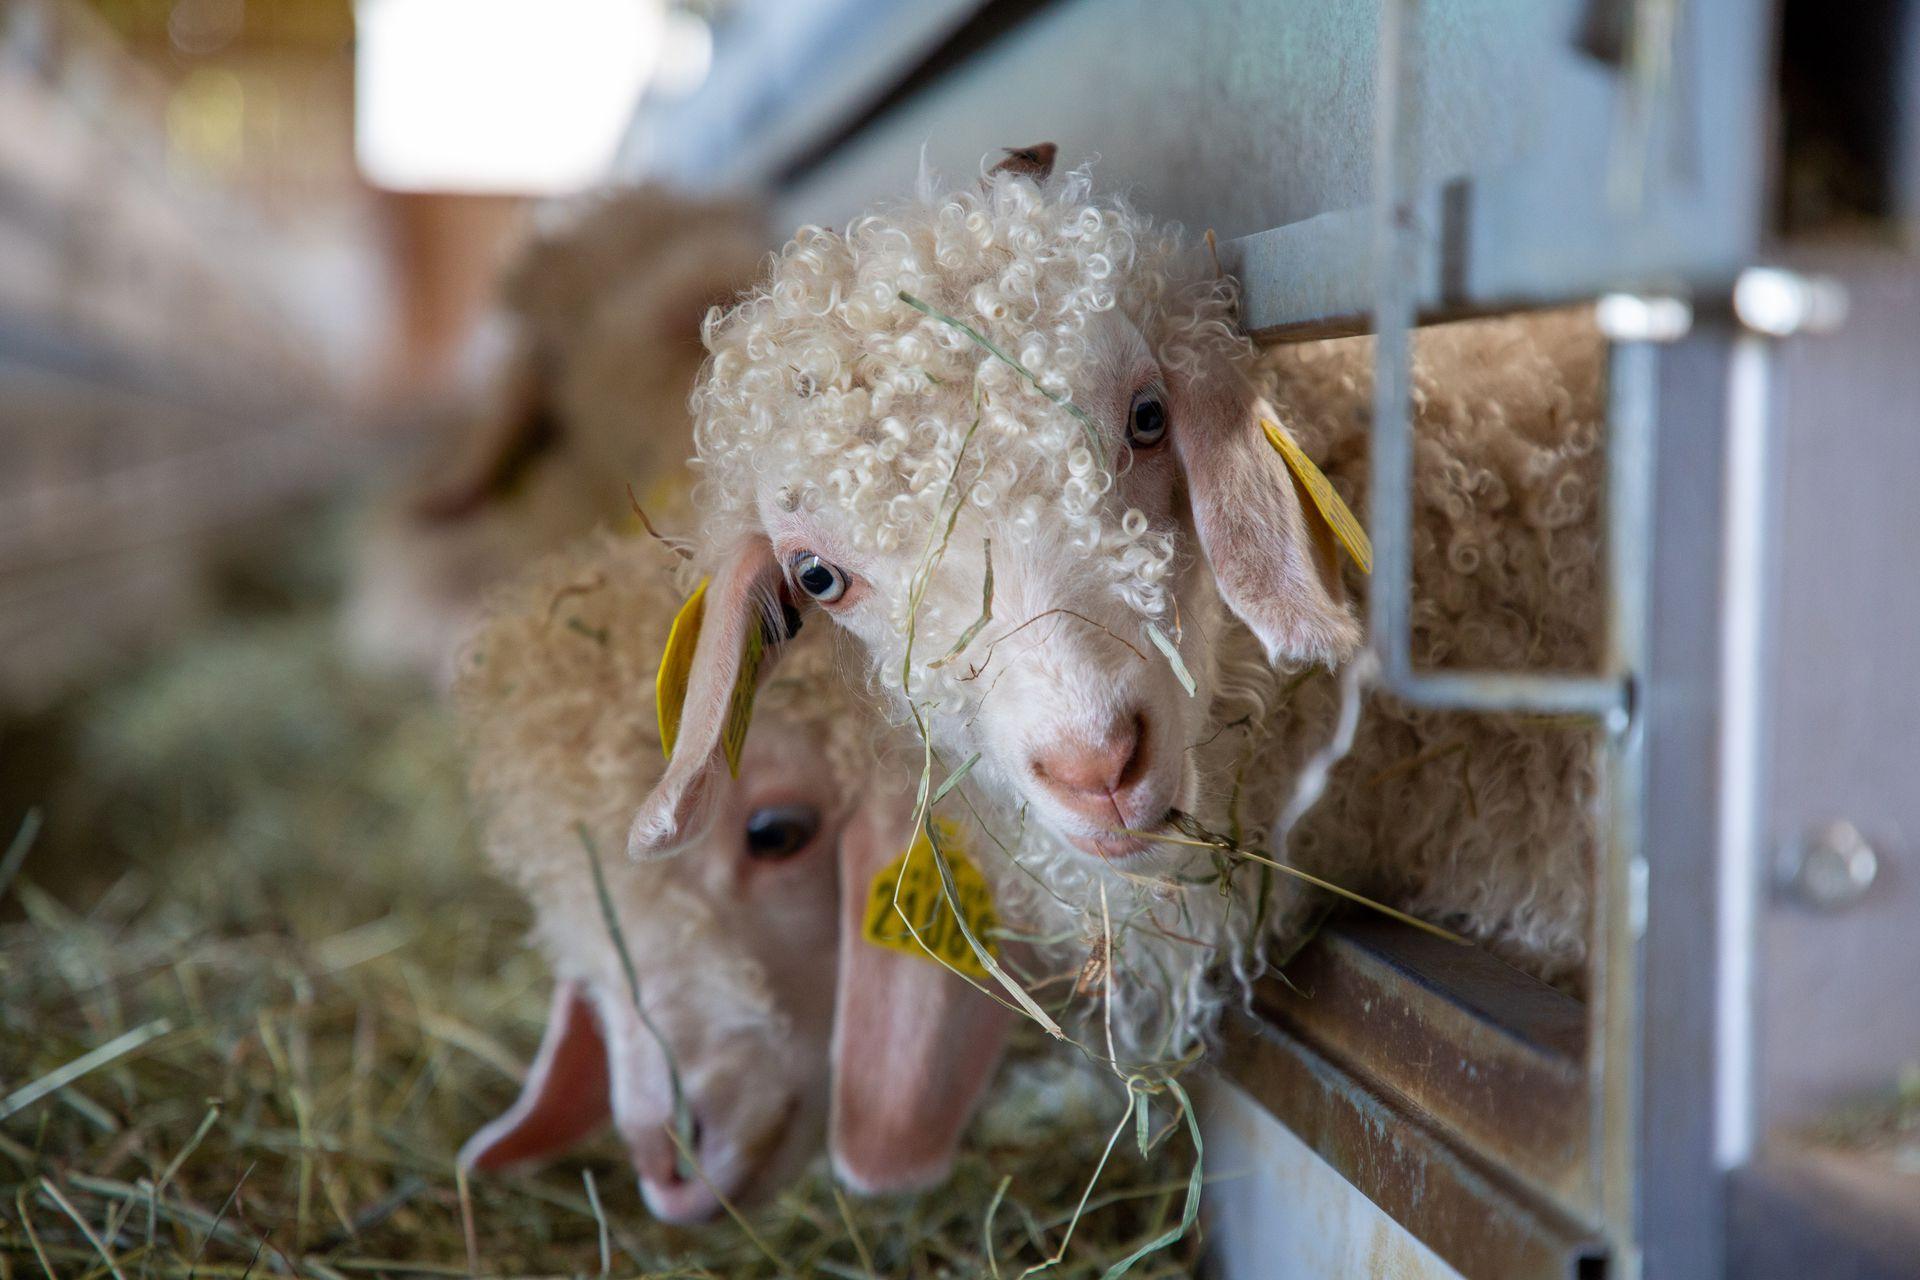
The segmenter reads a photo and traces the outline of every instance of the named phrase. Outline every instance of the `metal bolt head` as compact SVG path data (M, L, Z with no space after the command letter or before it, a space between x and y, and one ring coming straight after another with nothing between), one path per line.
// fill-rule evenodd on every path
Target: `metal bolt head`
M1841 819L1803 838L1787 859L1785 888L1803 905L1822 911L1838 910L1856 904L1873 885L1879 870L1879 856L1855 825Z
M1678 297L1627 293L1612 293L1601 296L1596 305L1595 320L1603 335L1613 342L1640 342L1663 343L1674 342L1685 336L1692 326L1692 308L1687 301Z
M1828 333L1838 328L1845 320L1848 304L1845 288L1832 278L1798 273L1778 268L1758 267L1744 270L1735 281L1733 304L1737 318L1752 331L1775 337L1785 337L1800 333Z

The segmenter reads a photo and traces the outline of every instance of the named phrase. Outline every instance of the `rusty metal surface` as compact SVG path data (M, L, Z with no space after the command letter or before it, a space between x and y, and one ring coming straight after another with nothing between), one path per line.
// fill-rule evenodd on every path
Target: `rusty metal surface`
M1496 1164L1572 1214L1590 1213L1593 1204L1585 1059L1586 1013L1582 1004L1472 948L1456 945L1388 921L1352 921L1324 934L1286 968L1287 982L1263 985L1256 1002L1258 1012L1461 1145Z
M1240 1018L1229 1027L1220 1065L1226 1075L1422 1244L1470 1280L1530 1280L1598 1277L1603 1248L1594 1232L1534 1195L1499 1169L1452 1144L1422 1114L1353 1074L1296 1036L1258 1019Z

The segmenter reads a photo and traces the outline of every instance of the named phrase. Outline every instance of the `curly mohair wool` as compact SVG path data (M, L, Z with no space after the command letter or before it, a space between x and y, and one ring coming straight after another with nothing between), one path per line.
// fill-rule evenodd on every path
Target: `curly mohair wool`
M1415 339L1412 652L1418 667L1582 673L1596 669L1604 632L1605 344L1587 311L1577 310L1445 325L1420 331ZM1334 770L1325 793L1292 833L1287 854L1301 866L1468 935L1533 975L1577 992L1584 985L1598 789L1596 728L1574 718L1474 715L1421 710L1379 694L1368 699L1352 749ZM1293 432L1356 510L1366 511L1373 342L1356 338L1279 347L1264 359L1274 402ZM1333 715L1333 680L1307 677L1265 721L1284 729L1252 750L1284 777L1325 730L1314 728L1307 743L1289 743L1302 726L1324 726ZM1253 674L1262 666L1257 649L1237 628L1226 639ZM1347 589L1363 598L1366 580L1349 564ZM1229 703L1214 712L1222 725L1242 714Z
M968 469L958 477L968 507L1006 517L1013 536L1032 549L1058 541L1110 577L1115 591L1147 618L1163 617L1174 546L1137 516L1109 516L1100 505L1115 483L1111 467L1090 448L1084 424L1054 399L1070 400L1095 354L1087 330L1104 313L1124 311L1171 370L1196 363L1203 348L1251 349L1230 330L1233 290L1183 248L1178 236L1117 203L1093 203L1089 174L1066 174L1051 192L1010 176L937 197L930 194L854 221L844 233L803 227L773 262L770 277L731 310L711 312L704 332L712 357L693 399L703 547L720 549L757 523L754 477L776 470L803 470L811 477L782 499L793 509L855 511L855 546L885 555L919 553L965 448ZM972 621L933 596L913 618L900 599L887 623L899 638L875 664L899 666L909 623L949 639ZM913 697L940 696L954 713L979 695L920 666L912 671ZM1038 380L981 350L964 332L903 302L903 292L976 329Z

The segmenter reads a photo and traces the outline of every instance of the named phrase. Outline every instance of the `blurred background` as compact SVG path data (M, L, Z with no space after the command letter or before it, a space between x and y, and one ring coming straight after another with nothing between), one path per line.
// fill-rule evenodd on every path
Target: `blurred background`
M458 411L485 383L497 272L526 229L531 201L604 182L618 141L643 94L684 93L705 75L711 41L705 13L638 3L473 4L305 2L23 3L5 6L0 75L4 75L4 253L0 255L3 382L0 689L13 709L44 707L84 678L161 639L192 610L200 562L217 543L402 459L439 415Z

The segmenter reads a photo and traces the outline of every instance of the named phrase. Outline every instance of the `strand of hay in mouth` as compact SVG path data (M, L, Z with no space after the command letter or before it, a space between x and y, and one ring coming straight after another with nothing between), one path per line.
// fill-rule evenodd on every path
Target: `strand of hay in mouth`
M946 1186L918 1197L846 1203L819 1167L770 1206L743 1211L778 1266L728 1220L694 1230L663 1227L644 1214L624 1152L611 1137L535 1176L474 1176L463 1198L453 1159L461 1141L511 1102L546 1013L547 974L521 937L528 922L519 895L487 878L471 838L449 726L421 694L353 679L333 663L330 623L317 617L255 623L202 639L74 710L83 768L46 798L47 832L21 852L0 911L0 1096L22 1099L0 1128L0 1269L63 1277L392 1277L554 1274L673 1277L1012 1275L1055 1252L1069 1221L1077 1228L1054 1275L1092 1280L1181 1222L1189 1140L1180 1134L1147 1159L1123 1145L1094 1195L1075 1211L1123 1098L1027 1034ZM96 873L64 899L46 889L54 871L92 859ZM1188 1250L1150 1255L1131 1276L1188 1275Z
M1118 828L1118 833L1162 843L1212 850L1297 878L1308 884L1447 941L1462 945L1471 945L1462 936L1257 851L1243 848L1223 834L1210 831L1185 814L1176 813L1172 820L1175 826L1193 835L1183 835Z

